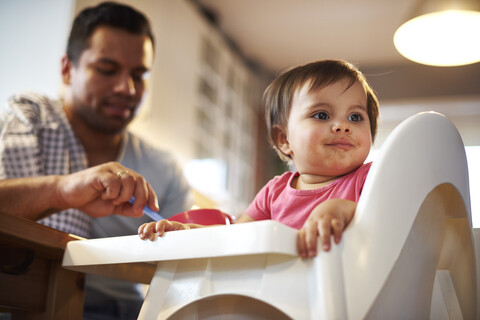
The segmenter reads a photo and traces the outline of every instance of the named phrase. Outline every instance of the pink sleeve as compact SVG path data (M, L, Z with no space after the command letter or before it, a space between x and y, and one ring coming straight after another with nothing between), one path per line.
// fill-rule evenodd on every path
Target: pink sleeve
M271 181L270 181L259 191L252 202L247 209L245 213L253 219L256 220L266 220L271 219L271 214L269 196L270 187Z

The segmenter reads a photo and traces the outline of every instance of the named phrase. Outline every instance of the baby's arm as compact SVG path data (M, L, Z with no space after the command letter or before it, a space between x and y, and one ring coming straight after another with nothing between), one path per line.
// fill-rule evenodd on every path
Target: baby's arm
M148 239L152 241L155 239L155 234L162 238L165 232L180 230L185 230L204 227L209 227L203 225L188 223L186 224L174 221L170 221L165 219L157 222L143 223L138 229L138 234L141 239L144 240ZM246 214L242 214L234 223L239 223L255 221L251 217Z
M299 255L303 258L311 258L316 256L317 252L317 243L318 237L320 237L323 250L330 251L331 243L330 237L333 236L336 244L340 242L342 232L352 219L356 208L356 202L342 199L330 199L318 205L312 212L300 230L297 237L297 247Z
M245 213L244 213L239 216L241 217L238 217L235 221L235 223L239 223L250 222L256 221L255 220Z
M141 239L144 240L148 239L152 241L155 239L155 234L162 238L165 232L180 230L185 230L197 228L205 226L191 223L186 224L175 221L170 221L165 219L155 222L151 222L142 224L138 229L138 234Z

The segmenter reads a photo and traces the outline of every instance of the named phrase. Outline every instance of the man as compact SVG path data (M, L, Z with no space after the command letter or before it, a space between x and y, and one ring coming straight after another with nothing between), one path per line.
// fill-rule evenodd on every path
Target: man
M107 2L84 10L75 18L68 41L67 52L62 59L62 78L65 88L62 100L56 102L32 93L17 95L9 100L9 108L0 137L0 179L30 176L67 174L110 161L116 161L147 178L158 197L159 212L164 218L185 210L189 207L188 186L173 158L168 154L153 148L127 131L127 126L134 117L143 96L146 84L146 78L153 64L154 40L149 23L145 16L128 6ZM101 314L109 315L113 319L135 319L143 299L134 284L111 279L89 276L87 280L85 319ZM147 217L135 218L116 215L93 219L77 209L70 209L38 221L64 231L87 237L106 237L136 234L138 226L151 220Z

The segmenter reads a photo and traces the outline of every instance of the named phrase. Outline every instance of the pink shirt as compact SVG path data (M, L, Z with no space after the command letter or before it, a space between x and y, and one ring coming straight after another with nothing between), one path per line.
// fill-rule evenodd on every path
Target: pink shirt
M298 190L291 187L292 179L300 174L297 173L287 172L270 180L260 191L247 209L246 214L255 220L265 220L269 219L277 221L294 228L300 229L314 208L319 204L330 199L344 199L358 202L366 178L372 163L364 164L354 171L338 179L326 186L312 190Z

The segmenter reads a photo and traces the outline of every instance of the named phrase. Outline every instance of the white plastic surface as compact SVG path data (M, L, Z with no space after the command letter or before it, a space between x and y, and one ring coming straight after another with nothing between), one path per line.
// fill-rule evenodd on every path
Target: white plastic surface
M112 264L136 262L152 262L170 260L179 260L200 258L273 253L296 256L296 231L284 225L270 221L261 221L252 226L244 224L231 225L170 232L152 242L141 240L137 235L77 241L69 243L63 260L63 267L73 267L102 264Z
M468 319L475 319L476 306L475 259L472 235L467 164L463 142L455 126L445 116L430 112L418 114L402 122L392 133L382 147L381 151L368 176L351 228L345 232L342 254L344 269L344 279L348 313L350 318L357 319L383 317L381 313L400 318L429 318L429 308L425 305L430 302L436 269L453 270L452 278L462 296L463 314Z
M310 261L302 261L296 254L296 231L273 221L263 221L236 225L172 232L154 242L142 241L136 236L69 242L63 264L67 268L94 272L88 267L133 262L156 262L156 269L139 319L187 319L193 316L210 319L292 318L297 319L422 319L441 314L461 314L467 319L475 319L477 306L475 254L472 236L467 166L463 144L457 130L449 120L437 113L424 113L412 117L402 123L386 141L368 176L354 219L344 234L342 242L328 253L320 253L318 257Z

